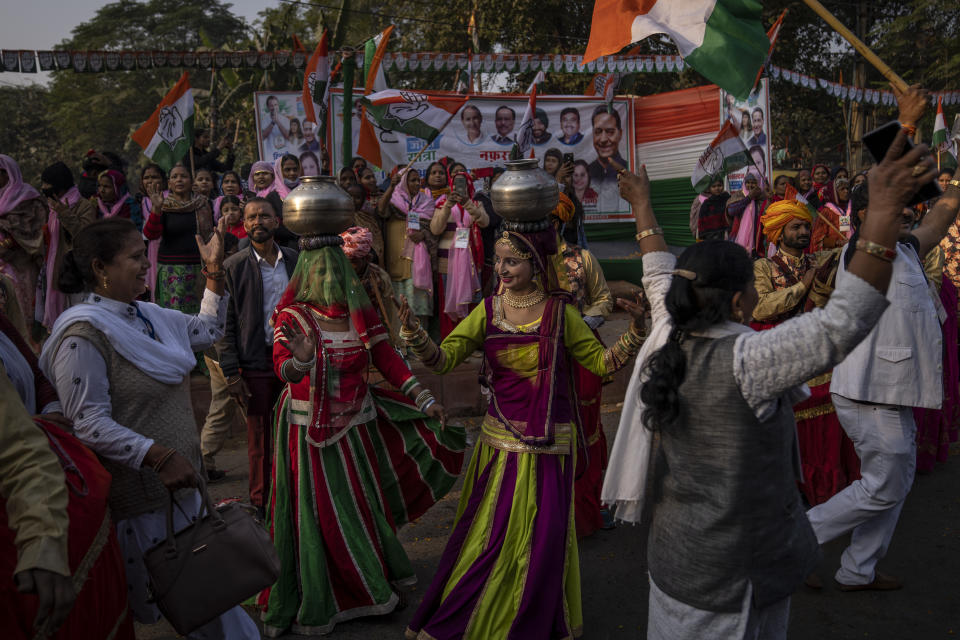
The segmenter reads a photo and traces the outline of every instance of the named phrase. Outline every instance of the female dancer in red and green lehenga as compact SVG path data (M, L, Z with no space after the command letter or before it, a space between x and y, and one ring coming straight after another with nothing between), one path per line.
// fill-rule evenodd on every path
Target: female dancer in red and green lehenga
M604 376L621 367L642 343L637 322L609 349L605 349L562 293L556 294L556 275L549 256L556 252L556 233L546 220L533 231L518 232L509 221L496 245L495 269L500 278L503 294L485 298L438 347L415 321L404 299L401 309L401 335L428 367L443 375L477 350L483 351L492 398L466 476L454 527L436 574L407 630L407 637L428 640L523 638L529 640L579 637L582 629L578 552L574 524L574 481L578 457L584 446L574 406L576 395L572 372L574 360L596 375ZM620 300L621 306L640 316L638 306Z
M443 426L444 409L422 388L389 342L388 335L340 245L340 236L321 236L303 240L297 266L274 316L275 335L274 352L275 373L287 382L275 413L275 451L269 504L268 525L283 565L278 582L260 595L266 634L272 637L288 632L311 635L329 633L339 621L392 612L401 600L396 589L416 581L414 570L395 533L400 526L419 517L451 488L461 469L465 439L463 429ZM400 393L372 388L366 383L370 360Z

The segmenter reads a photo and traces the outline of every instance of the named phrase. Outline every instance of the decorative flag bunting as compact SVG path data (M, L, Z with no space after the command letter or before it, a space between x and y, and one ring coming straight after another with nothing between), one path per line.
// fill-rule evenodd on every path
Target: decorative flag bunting
M544 71L539 71L536 75L528 90L529 97L528 103L516 137L516 144L520 158L524 156L532 149L533 143L533 122L536 115L536 104L537 86L544 80L545 76Z
M305 120L323 126L326 122L327 93L329 81L328 33L325 29L317 46L308 62L304 73L302 95L302 102L305 114Z
M587 61L618 52L629 44L658 33L665 33L672 38L686 62L704 76L738 98L746 98L753 86L753 81L765 62L770 43L761 23L762 4L757 0L633 0L597 0L595 4L590 37L583 59Z
M697 192L701 192L707 189L712 181L724 177L731 172L742 168L752 162L749 153L732 122L727 120L716 137L710 144L700 157L691 177L691 183Z
M194 111L194 101L189 82L189 74L185 71L171 91L167 94L147 121L132 135L132 139L144 149L144 154L167 172L188 153L193 143Z

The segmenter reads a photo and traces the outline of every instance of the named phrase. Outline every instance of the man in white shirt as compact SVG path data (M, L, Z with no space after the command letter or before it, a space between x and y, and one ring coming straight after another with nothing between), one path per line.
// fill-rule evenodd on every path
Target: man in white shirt
M250 462L250 501L263 513L269 484L271 457L271 412L284 384L273 372L273 328L270 324L270 318L286 287L297 261L297 252L277 244L273 237L280 223L271 203L266 198L255 197L248 200L244 208L243 221L250 244L224 262L227 290L231 292L224 338L217 345L221 367L227 379L229 391L247 410L248 451Z
M916 428L913 407L940 408L942 400L942 345L939 300L925 278L922 259L942 239L960 209L960 183L955 178L920 226L902 237L892 260L893 274L887 294L890 304L871 333L834 370L831 385L832 399L842 427L853 442L861 463L861 478L830 499L806 513L821 544L852 531L851 542L843 554L835 579L841 591L890 590L902 587L898 579L876 571L877 562L885 556L906 497L912 485L916 464ZM851 198L857 229L867 209L867 182L855 189ZM921 97L910 110L901 97L901 122L915 123L927 104ZM847 246L837 276L837 286L847 277L845 267L859 238L857 232ZM807 585L818 587L818 578L811 577Z

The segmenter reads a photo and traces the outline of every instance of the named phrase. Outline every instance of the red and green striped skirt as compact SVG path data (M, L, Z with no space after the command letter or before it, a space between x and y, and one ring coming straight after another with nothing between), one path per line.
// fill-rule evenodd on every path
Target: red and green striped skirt
M451 426L442 431L438 422L425 418L403 395L371 387L378 419L354 426L337 441L320 449L306 442L304 428L286 423L286 408L290 392L283 390L275 416L275 446L268 525L283 566L277 584L261 593L258 602L263 608L264 633L272 638L288 632L306 635L330 633L336 624L359 617L391 613L400 601L395 589L415 583L415 572L397 537L397 528L419 517L451 489L463 464L465 437L463 429Z

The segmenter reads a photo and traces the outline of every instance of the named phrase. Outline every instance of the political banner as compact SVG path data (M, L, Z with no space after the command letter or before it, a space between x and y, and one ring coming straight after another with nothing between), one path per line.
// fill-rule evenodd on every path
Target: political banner
M255 92L255 118L260 159L271 162L285 154L291 153L301 158L301 164L311 161L319 162L320 141L317 137L317 128L314 123L306 121L301 92Z
M581 96L538 96L533 131L532 155L542 160L548 150L555 149L562 155L570 153L575 161L572 178L576 195L583 204L586 223L602 223L633 220L629 205L619 197L615 170L610 163L610 158L630 169L633 165L630 144L633 126L629 99L614 99L609 113L604 99ZM414 167L424 174L431 163L443 157L450 157L472 170L503 165L509 158L529 96L525 95L471 95L457 114L416 161ZM425 143L422 139L378 127L374 121L382 157L391 161L388 169L397 163L407 164L421 151ZM334 169L345 165L345 159L341 157L343 104L341 90L335 89L331 95L331 162ZM257 125L265 138L277 135L291 115L283 110L285 94L270 94L278 101L273 111L263 102L257 113L263 124ZM353 149L357 148L360 131L361 103L356 100L353 116ZM263 151L274 150L273 143L269 141ZM289 111L294 114L294 104L290 98ZM268 127L275 119L279 124Z
M739 127L739 135L750 155L752 163L742 170L731 172L727 177L728 190L732 191L742 189L744 175L748 172L758 174L771 186L772 174L771 148L772 144L769 111L769 78L763 78L746 100L738 100L732 95L721 89L721 123L726 119L732 120L735 127Z

